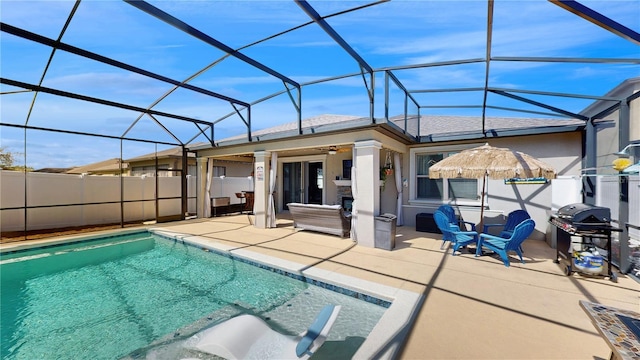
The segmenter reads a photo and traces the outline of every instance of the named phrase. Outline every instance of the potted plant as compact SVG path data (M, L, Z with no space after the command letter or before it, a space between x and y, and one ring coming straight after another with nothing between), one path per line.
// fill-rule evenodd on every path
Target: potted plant
M391 175L393 170L386 167L381 167L380 170L380 186L382 191L384 191L386 182L386 179L388 175Z
M381 166L380 170L380 174L381 188L384 191L387 176L392 176L393 174L393 165L390 151L387 151L384 166Z

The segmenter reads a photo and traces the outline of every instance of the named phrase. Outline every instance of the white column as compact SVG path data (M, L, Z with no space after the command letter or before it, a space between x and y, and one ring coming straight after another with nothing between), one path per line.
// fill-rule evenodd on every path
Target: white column
M374 140L367 140L354 143L355 150L357 173L356 177L358 193L358 199L356 203L357 209L356 232L359 246L374 247L375 227L374 217L379 215L380 207L380 182L379 178L380 164L380 151L383 145L379 142Z
M262 229L267 228L267 213L269 189L269 165L268 165L271 155L271 153L267 151L258 151L254 153L255 162L254 165L254 182L255 186L254 193L254 214L255 218L254 222L254 226Z
M199 157L201 158L197 158L197 197L198 201L197 206L197 218L204 218L204 213L205 199L210 195L205 193L206 184L207 178L207 173L206 168L208 159L204 157Z

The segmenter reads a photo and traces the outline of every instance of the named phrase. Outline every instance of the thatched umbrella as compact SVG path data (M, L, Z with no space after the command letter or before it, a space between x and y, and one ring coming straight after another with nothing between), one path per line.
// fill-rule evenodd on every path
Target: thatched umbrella
M444 159L429 168L429 177L433 179L442 178L452 178L483 179L481 199L481 208L480 221L483 222L486 177L497 179L522 178L538 178L553 179L557 176L555 169L549 165L529 155L506 148L497 148L486 144L479 147L465 150Z

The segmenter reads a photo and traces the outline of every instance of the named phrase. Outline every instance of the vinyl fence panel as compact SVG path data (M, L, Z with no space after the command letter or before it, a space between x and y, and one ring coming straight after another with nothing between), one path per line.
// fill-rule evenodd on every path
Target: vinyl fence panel
M0 231L21 231L25 229L25 206L26 210L26 230L52 229L77 226L109 224L119 224L123 216L125 222L138 222L156 219L156 193L162 199L158 200L159 217L176 217L182 215L181 184L181 177L158 177L156 190L156 177L136 176L127 177L79 175L8 171L0 169L0 199ZM197 177L191 176L188 180L188 212L196 213Z

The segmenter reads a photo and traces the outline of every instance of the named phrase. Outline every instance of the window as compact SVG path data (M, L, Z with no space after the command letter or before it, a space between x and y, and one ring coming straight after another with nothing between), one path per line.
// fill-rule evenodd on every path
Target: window
M443 179L429 179L429 167L444 158L443 154L418 154L416 157L416 174L417 194L416 198L421 199L442 199L443 189Z
M478 198L478 181L475 179L448 179L448 185L449 199L456 200L460 199L477 200Z
M352 160L350 159L346 160L343 160L342 163L342 179L346 180L350 180L351 178L351 174Z
M433 165L447 157L452 155L463 149L462 148L442 147L433 147L431 148L423 148L411 149L411 175L414 180L414 184L410 190L410 199L414 201L425 201L442 202L451 201L472 203L478 201L480 191L477 179L429 179L429 168Z
M156 172L156 167L153 165L149 166L138 166L132 167L131 172L131 176L146 176L151 177L155 176ZM164 164L160 164L157 169L157 173L159 177L164 177L168 176L167 172L169 165Z

